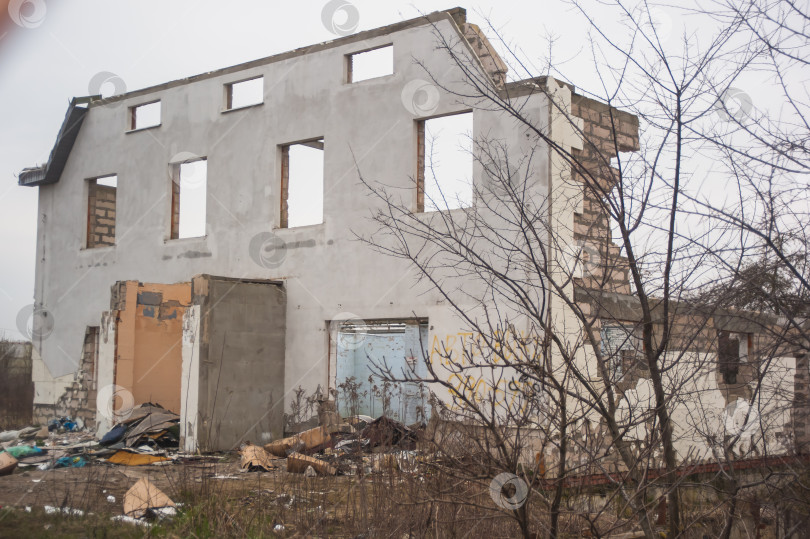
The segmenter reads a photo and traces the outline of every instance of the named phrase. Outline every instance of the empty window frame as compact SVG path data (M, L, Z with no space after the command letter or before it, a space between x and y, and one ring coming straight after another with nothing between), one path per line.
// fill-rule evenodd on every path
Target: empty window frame
M250 79L231 83L225 85L225 110L233 110L260 104L264 103L263 86L263 76Z
M604 324L600 332L600 346L602 355L608 362L609 375L614 383L621 381L627 370L638 365L641 369L645 368L641 363L643 346L636 330L631 326L625 325Z
M417 382L387 382L378 367L385 365L394 376L424 379L428 373L424 359L430 357L426 347L429 340L429 321L412 319L364 321L355 319L327 321L330 332L330 353L334 359L334 377L333 387L338 390L337 404L342 413L354 415L361 414L374 416L385 415L407 424L428 420L429 411L427 387Z
M129 108L129 130L131 131L143 129L151 127L159 126L161 122L161 101L155 101L135 106Z
M458 114L417 121L417 169L416 174L417 196L417 212L459 209L473 204L473 184L472 180L473 168L472 136L473 118L472 112Z
M747 362L750 356L753 343L753 334L747 333L735 333L722 330L717 330L718 348L718 368L723 378L724 383L729 384L736 384L741 363Z
M347 82L352 83L393 74L394 70L393 59L393 44L351 54L346 56L347 68Z
M206 236L207 176L207 162L204 158L172 164L171 239L179 239Z
M288 228L319 224L323 222L324 167L324 139L320 138L309 141L281 146L281 200L279 228Z
M106 246L111 246L115 244L117 186L117 175L110 175L88 180L88 201L86 247L91 248Z

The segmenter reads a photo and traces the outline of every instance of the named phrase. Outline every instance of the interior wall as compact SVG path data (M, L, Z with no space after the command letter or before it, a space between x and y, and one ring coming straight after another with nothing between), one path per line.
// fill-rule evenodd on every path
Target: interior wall
M131 392L136 405L148 402L155 403L179 414L181 409L181 388L183 317L186 309L191 303L191 283L165 284L146 284L128 280L119 291L119 313L117 327L118 343L115 368L115 384Z
M423 358L427 356L428 334L428 325L414 320L403 320L405 326L400 330L384 331L373 327L378 324L372 323L368 331L355 328L350 331L338 330L336 348L336 373L335 386L338 390L338 409L343 417L356 413L376 417L382 415L385 407L388 416L407 424L425 420L429 414L426 405L428 398L427 390L421 384L410 382L391 383L387 388L379 374L381 369L389 369L393 377L402 378L406 376L423 377L428 373ZM352 377L357 389L350 391L346 383Z

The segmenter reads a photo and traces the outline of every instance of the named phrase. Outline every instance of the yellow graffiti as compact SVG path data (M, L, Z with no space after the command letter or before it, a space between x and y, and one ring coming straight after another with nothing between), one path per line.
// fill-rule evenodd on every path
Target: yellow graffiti
M496 333L488 339L479 334L468 332L460 332L453 334L448 334L441 340L438 335L434 335L429 356L432 364L443 366L453 370L448 379L451 388L451 397L479 404L492 400L496 401L499 406L507 406L514 412L526 411L527 407L535 404L540 392L540 387L536 380L522 380L516 370L513 376L499 376L497 381L491 380L492 372L491 366L496 366L503 361L506 369L511 361L519 362L540 361L539 344L537 339L527 339L523 333ZM477 365L482 367L477 375L469 374ZM456 372L460 368L465 368L464 373ZM459 408L459 404L451 404L453 408ZM490 372L490 378L484 375Z

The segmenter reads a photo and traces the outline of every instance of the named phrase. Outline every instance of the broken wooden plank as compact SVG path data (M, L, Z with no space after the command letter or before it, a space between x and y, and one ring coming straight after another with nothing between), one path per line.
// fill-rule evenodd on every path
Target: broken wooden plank
M11 455L3 451L0 455L0 476L7 475L11 474L18 465L18 461Z
M272 442L264 446L265 451L280 457L284 457L291 451L309 450L327 443L332 439L326 427L321 426L300 433L293 436Z
M268 454L263 448L248 443L241 451L241 468L244 469L253 470L260 468L269 471L278 467L271 461L279 457Z
M319 459L298 453L291 453L287 458L287 471L293 473L304 473L309 465L315 469L315 471L322 475L336 475L337 471L335 468L326 462Z

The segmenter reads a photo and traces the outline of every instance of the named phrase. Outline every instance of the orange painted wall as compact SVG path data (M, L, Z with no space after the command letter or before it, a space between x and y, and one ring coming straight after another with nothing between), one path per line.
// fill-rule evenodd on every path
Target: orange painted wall
M167 285L142 283L127 281L125 294L126 302L125 309L119 311L117 330L116 384L131 391L136 405L147 402L156 403L176 413L180 413L183 314L191 301L191 283L182 283ZM154 303L155 294L161 294L160 305L138 303L139 294L151 298L148 302Z

